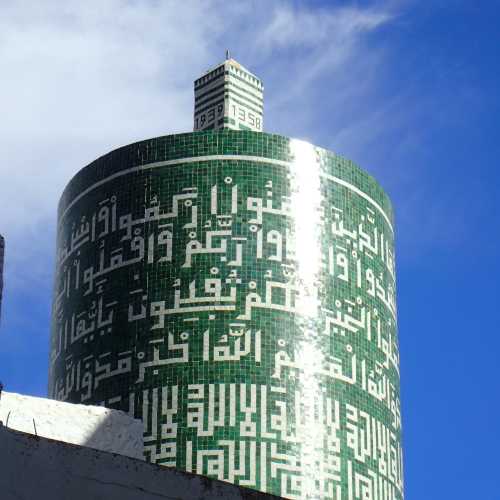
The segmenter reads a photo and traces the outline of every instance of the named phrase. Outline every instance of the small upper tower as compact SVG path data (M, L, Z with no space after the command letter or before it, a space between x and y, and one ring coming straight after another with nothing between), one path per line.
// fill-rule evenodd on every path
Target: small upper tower
M212 129L217 130L225 128L237 130L249 130L261 132L263 128L263 82L232 58L227 50L225 61L208 71L194 82L194 93L195 97L194 112L194 131L198 131Z

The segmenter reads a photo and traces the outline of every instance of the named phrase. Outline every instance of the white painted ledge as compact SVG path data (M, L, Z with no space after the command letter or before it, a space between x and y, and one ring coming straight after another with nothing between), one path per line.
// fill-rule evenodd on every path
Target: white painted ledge
M35 426L37 435L51 439L136 458L143 460L143 426L141 421L134 419L123 412L102 407L71 404L48 399L3 392L0 399L0 419L6 427L27 433L35 434Z

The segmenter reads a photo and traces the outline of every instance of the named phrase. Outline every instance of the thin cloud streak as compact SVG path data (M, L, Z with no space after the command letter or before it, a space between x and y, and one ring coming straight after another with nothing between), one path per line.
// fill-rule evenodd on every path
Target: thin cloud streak
M269 24L265 25L256 38L256 43L252 45L252 56L257 59L257 54L265 55L266 60L272 60L273 75L283 79L286 91L278 93L270 103L274 111L288 105L301 96L326 74L334 74L349 65L357 57L362 56L363 47L361 43L365 36L391 20L393 16L389 11L380 9L344 8L314 10L294 7L286 4L274 9Z

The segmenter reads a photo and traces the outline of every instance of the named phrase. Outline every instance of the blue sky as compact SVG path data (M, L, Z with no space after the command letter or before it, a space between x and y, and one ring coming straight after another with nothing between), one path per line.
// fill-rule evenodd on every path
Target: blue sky
M304 138L354 160L379 180L393 200L396 212L399 324L401 356L406 493L407 500L479 499L498 500L500 491L498 467L500 392L499 374L500 325L495 315L500 311L498 246L500 242L497 159L500 155L500 59L499 0L474 2L457 0L352 2L288 1L225 2L216 0L193 1L21 2L2 0L0 8L0 228L7 240L5 285L2 323L0 327L0 377L8 391L46 395L49 323L54 257L56 204L63 187L77 170L107 151L139 139L192 129L192 81L204 70L223 59L225 47L265 82L265 130Z

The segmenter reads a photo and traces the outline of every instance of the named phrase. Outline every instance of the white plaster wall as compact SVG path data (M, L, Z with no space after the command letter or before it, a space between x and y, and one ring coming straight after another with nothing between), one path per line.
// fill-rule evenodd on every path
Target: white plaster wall
M174 469L151 464L131 458L67 444L25 434L0 427L0 500L181 500L208 500L217 499L240 500L276 500L278 497L243 488L227 483L187 473Z
M123 412L102 407L71 404L48 399L3 392L0 399L0 419L6 427L35 435L35 425L37 435L60 441L85 446L99 450L112 452L131 457L143 459L143 426L141 421L132 418Z

